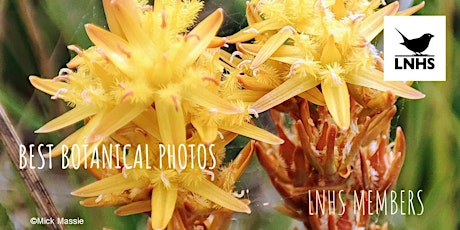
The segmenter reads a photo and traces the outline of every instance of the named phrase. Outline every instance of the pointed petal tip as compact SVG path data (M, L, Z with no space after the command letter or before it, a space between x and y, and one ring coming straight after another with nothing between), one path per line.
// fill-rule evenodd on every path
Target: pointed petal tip
M44 127L46 126L43 126L38 129L33 132L38 134L45 133L49 133L55 130L49 130L51 129Z
M45 132L41 129L43 128L40 128L36 130L33 132L38 134L39 133L43 133Z
M273 142L272 144L276 145L280 145L285 143L285 141L283 139L279 138L279 139Z
M409 90L411 90L406 93L408 94L403 95L399 95L393 92L392 93L404 98L411 99L422 99L426 97L426 95L425 94L421 92L416 89L409 87Z
M418 98L415 99L422 99L426 97L426 95L420 92L419 93L417 96Z
M216 9L211 15L210 15L207 17L214 19L210 21L213 21L214 23L218 23L219 25L223 22L224 18L224 10L221 8Z
M71 192L70 194L73 196L80 196L81 197L82 196L79 192L80 189L78 189L76 190ZM81 203L83 201L80 201L80 205Z
M32 81L36 79L37 77L38 79L38 77L34 75L30 75L29 77L29 81Z
M40 77L34 75L30 75L29 78L30 83L35 87L35 86L40 79Z
M84 26L86 32L88 32L90 30L94 30L94 29L96 26L90 23L86 23Z

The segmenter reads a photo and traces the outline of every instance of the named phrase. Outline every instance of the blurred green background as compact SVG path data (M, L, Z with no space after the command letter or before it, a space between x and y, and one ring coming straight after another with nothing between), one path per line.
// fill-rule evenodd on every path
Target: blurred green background
M411 101L400 100L398 104L400 112L394 121L405 130L407 144L407 154L396 190L423 190L424 213L420 216L385 216L376 217L376 221L389 221L392 229L459 229L460 223L460 89L460 0L434 0L426 2L426 7L417 14L447 15L447 82L419 82L414 85L428 96L423 100ZM72 54L65 48L69 44L75 44L83 48L88 48L91 44L84 31L84 24L91 22L98 25L106 25L100 0L0 0L0 101L6 109L24 143L57 143L71 131L73 127L56 133L36 135L32 132L48 121L67 110L63 102L50 100L48 96L33 89L28 80L28 75L36 75L50 78L56 75L59 69L65 66ZM93 179L84 171L63 170L59 169L60 159L54 159L57 166L50 170L40 170L40 175L62 215L69 218L79 217L85 219L85 225L67 228L100 229L105 226L115 229L145 229L147 217L143 214L126 217L118 217L113 214L113 208L85 208L78 205L79 198L71 197L69 193L84 184L88 184ZM242 189L250 189L249 197L252 202L253 215L235 214L231 229L285 229L299 224L263 205L266 201L273 205L281 202L255 158L250 167L237 185ZM30 226L29 221L30 217L38 216L35 206L1 145L0 147L0 229L44 229L44 226ZM229 1L208 1L203 16L219 7L224 8L226 15L225 23L219 35L223 36L231 34L245 26L244 12L245 0ZM401 5L406 6L411 5L412 1L403 1ZM235 148L241 145L236 143Z

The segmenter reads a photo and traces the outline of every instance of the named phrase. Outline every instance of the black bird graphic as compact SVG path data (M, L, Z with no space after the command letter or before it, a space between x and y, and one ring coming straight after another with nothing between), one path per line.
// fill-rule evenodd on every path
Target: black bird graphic
M405 46L407 48L415 53L415 55L423 55L421 52L425 51L429 45L431 38L435 36L429 33L426 33L420 37L419 38L411 39L407 39L399 30L395 28L401 35L404 41L405 42L399 43Z

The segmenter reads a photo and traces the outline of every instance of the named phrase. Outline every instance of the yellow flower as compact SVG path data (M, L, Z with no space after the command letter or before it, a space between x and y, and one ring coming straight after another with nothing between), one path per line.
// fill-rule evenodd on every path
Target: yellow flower
M214 213L242 212L251 213L246 201L238 200L232 193L234 184L252 159L254 142L249 143L240 153L236 159L226 168L221 167L223 156L225 152L224 146L236 137L235 133L225 132L222 139L218 139L215 143L214 153L206 152L206 169L201 169L197 166L203 162L198 162L197 158L190 157L191 155L198 156L199 152L198 148L189 153L188 161L194 161L195 168L190 167L191 163L187 164L187 168L180 172L172 169L155 167L148 169L140 167L125 168L121 171L74 191L72 194L81 197L90 197L80 203L87 207L124 205L114 212L119 215L127 215L151 211L151 224L153 229L163 229L174 220L187 226L193 226L198 218L206 217ZM135 137L131 142L133 146L145 144L148 140L140 134L136 137L136 126L125 129L125 131L119 138ZM159 154L158 150L153 149L148 159L157 163ZM187 144L200 144L199 139L196 134L187 140ZM127 165L135 166L135 158L133 154L128 154ZM180 220L173 216L173 212L181 212ZM188 215L187 209L195 209ZM219 224L221 220L217 220L213 225ZM144 159L143 164L148 164L148 160ZM210 154L215 154L215 160Z
M51 80L31 76L30 81L37 88L51 95L53 99L61 98L75 108L44 125L36 132L41 133L54 131L85 119L88 123L60 144L87 144L96 145L129 122L137 124L148 133L165 144L184 144L187 138L186 127L190 122L196 125L203 142L210 143L215 140L220 129L229 130L275 144L283 141L269 133L247 123L249 119L239 115L245 113L245 108L237 105L238 100L228 101L219 94L219 86L222 73L222 68L214 51L207 50L208 47L217 47L224 44L226 40L214 37L223 21L223 10L218 9L187 33L187 28L192 26L203 3L199 1L156 1L153 7L142 3L138 6L133 0L104 0L103 3L110 31L91 24L85 26L87 34L95 46L83 51L74 45L68 47L79 54L67 64L69 68L76 68L76 71L65 68L61 70L59 76ZM220 127L218 123L205 127L194 119L197 106L201 110L200 117L212 116L236 115L235 123ZM242 124L246 129L239 131Z
M409 15L423 7L423 3L407 10L397 13L399 6L398 2L394 2L375 12L381 1L346 1L341 0L331 1L302 1L298 0L280 1L260 1L251 1L247 8L247 15L249 26L236 34L228 37L228 41L233 43L246 41L255 37L255 44L239 44L238 49L244 53L255 56L250 62L250 69L256 72L261 65L268 60L274 60L290 66L289 72L285 72L285 77L282 84L263 96L251 106L252 111L259 113L279 104L290 98L303 93L320 85L327 107L335 121L340 128L348 128L350 124L350 108L349 85L362 86L382 91L389 91L394 95L412 99L424 98L423 94L401 82L383 82L383 72L376 67L382 59L374 46L369 43L383 30L383 17L390 15Z
M220 8L207 17L188 33L187 28L192 26L203 3L199 1L177 1L173 0L155 1L154 7L132 0L102 0L110 31L91 24L85 25L86 31L94 46L84 50L72 45L67 48L79 54L53 79L42 79L31 75L30 80L35 87L57 99L66 100L73 109L46 124L35 132L51 132L83 120L85 125L65 139L52 150L50 156L58 156L63 145L88 145L87 150L109 149L123 153L126 162L115 162L122 169L113 169L114 162L103 164L110 169L99 169L91 163L88 170L101 180L77 190L72 194L90 198L81 202L84 206L126 205L117 212L122 215L152 210L151 223L153 229L164 229L171 220L178 221L177 213L188 204L209 215L223 213L227 219L233 211L250 213L248 202L243 202L232 195L233 185L248 163L252 153L252 144L243 150L240 160L230 166L231 170L223 170L221 165L226 145L239 134L272 144L281 144L283 140L267 131L250 124L249 105L236 92L229 100L222 92L221 79L223 72L218 49L208 49L224 45L226 40L214 37L223 21L223 12ZM199 159L179 154L180 146L201 145L208 147L215 143L216 155L208 153L205 168L197 167ZM81 164L97 153L99 161L104 158L99 150L87 155L83 152L72 152L70 160ZM150 146L144 153L149 157L139 160L137 152L122 152L127 145L137 149L141 146ZM171 158L161 158L159 144L172 148L168 152ZM198 156L199 148L188 152ZM178 165L188 160L184 168ZM225 223L216 221L215 227Z

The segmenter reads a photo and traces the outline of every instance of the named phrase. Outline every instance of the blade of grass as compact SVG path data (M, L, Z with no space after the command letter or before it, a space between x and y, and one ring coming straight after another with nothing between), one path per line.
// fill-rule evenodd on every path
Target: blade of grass
M31 169L27 166L21 170L19 165L20 161L18 151L18 147L22 144L5 111L2 104L0 104L0 131L0 138L8 154L30 192L31 195L35 202L40 213L43 217L50 218L57 220L60 216L47 190L35 171ZM51 229L65 229L65 226L56 222L47 226ZM25 154L28 155L27 151Z

